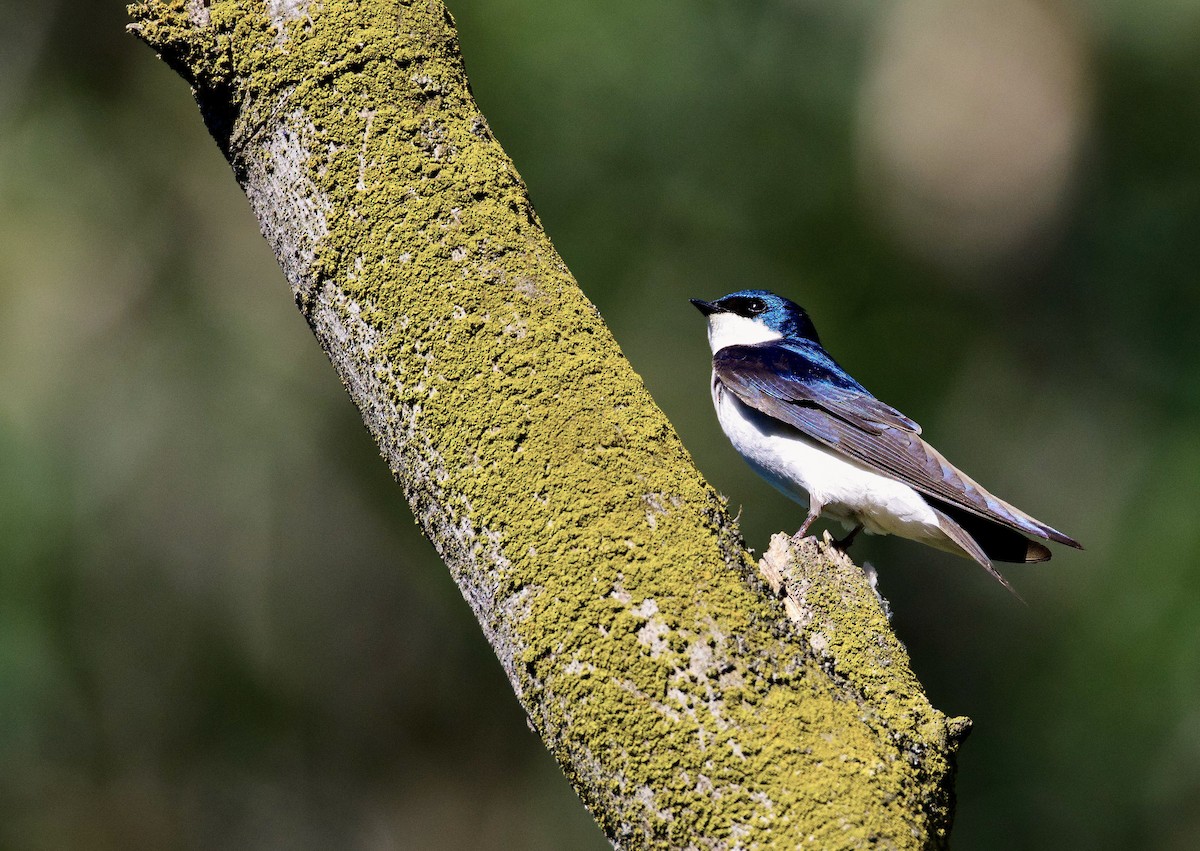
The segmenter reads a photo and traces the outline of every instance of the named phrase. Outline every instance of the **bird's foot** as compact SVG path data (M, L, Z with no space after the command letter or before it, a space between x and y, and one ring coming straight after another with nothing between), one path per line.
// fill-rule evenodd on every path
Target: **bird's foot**
M863 527L860 523L841 539L833 539L832 543L835 548L841 552L846 553Z
M806 536L810 527L819 515L819 510L815 511L811 511L797 532L791 536L791 541L795 544L799 544Z

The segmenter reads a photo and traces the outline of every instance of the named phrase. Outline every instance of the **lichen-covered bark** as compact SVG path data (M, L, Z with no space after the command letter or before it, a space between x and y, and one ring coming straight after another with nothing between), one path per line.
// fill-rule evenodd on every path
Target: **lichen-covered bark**
M191 83L206 122L234 169L292 287L295 299L344 382L428 535L474 610L533 723L613 843L623 848L918 848L943 846L951 817L953 754L964 728L929 706L860 571L831 551L814 546L792 560L786 581L761 582L718 495L708 486L541 229L521 181L471 98L450 16L438 0L150 0L131 7L135 31Z

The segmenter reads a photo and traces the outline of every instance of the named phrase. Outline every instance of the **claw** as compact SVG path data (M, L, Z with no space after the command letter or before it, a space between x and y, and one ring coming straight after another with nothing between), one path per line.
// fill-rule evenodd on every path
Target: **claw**
M859 524L841 539L833 539L833 546L845 554L863 528L863 524Z

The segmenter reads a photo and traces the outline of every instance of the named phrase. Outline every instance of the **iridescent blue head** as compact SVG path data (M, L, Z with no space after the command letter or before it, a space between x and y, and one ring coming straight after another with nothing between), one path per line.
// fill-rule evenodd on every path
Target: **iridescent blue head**
M790 300L765 290L740 290L711 302L695 299L689 300L709 320L709 338L713 352L727 345L747 345L781 339L806 340L819 344L817 332L805 310Z

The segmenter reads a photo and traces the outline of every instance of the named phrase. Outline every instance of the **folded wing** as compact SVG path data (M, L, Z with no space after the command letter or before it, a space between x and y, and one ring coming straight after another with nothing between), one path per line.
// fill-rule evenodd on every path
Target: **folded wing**
M788 342L724 347L714 355L714 370L719 380L745 404L793 427L810 438L874 470L902 482L937 501L939 507L985 546L990 521L1016 531L1080 548L1075 540L1002 501L957 469L921 438L918 424L877 399L846 374L819 346L807 347ZM1049 559L1049 550L1030 541L1027 550L1004 535L994 536L1004 553L992 553L1000 561L1035 561Z

